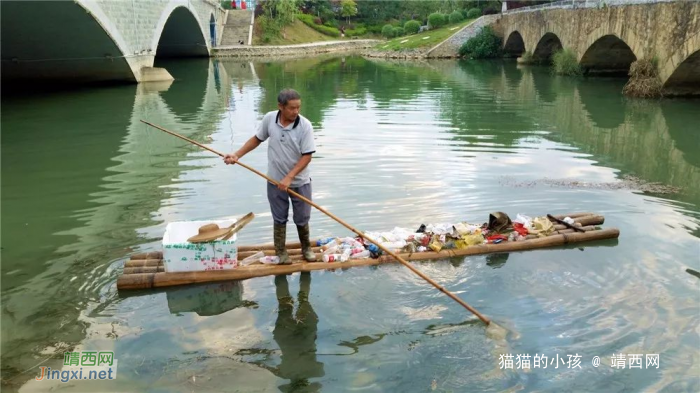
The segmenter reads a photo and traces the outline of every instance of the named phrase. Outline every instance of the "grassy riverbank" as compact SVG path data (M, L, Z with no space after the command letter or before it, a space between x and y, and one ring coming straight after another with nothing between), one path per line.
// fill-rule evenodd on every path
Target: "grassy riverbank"
M449 25L438 29L426 31L414 35L398 37L377 45L374 49L382 51L397 51L405 49L426 48L432 47L447 39L453 34L474 21L474 19L469 19L456 24Z

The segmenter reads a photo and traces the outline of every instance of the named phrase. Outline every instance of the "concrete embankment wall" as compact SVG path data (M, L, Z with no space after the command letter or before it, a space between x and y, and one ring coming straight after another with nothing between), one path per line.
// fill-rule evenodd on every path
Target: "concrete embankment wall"
M326 53L341 52L352 52L370 48L382 41L374 40L351 40L349 41L333 41L294 45L280 46L237 46L221 47L215 48L212 52L212 56L217 57L277 57L288 56L311 55Z

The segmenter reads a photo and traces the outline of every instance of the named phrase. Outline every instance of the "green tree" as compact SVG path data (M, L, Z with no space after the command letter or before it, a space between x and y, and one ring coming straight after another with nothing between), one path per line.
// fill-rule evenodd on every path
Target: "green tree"
M469 10L467 14L467 18L472 19L474 19L480 17L482 13L480 9L477 8L473 8Z
M444 15L440 13L434 13L429 15L428 20L428 24L431 30L432 29L433 29L441 27L445 25L447 20L446 19L445 15Z
M449 16L449 22L453 24L456 23L461 22L463 19L463 15L458 11L453 11Z
M342 0L341 5L341 16L345 17L347 22L348 25L349 23L349 17L357 15L358 11L356 2L353 0Z
M394 29L392 25L388 24L382 28L382 35L387 38L390 38L394 36Z
M501 54L502 39L495 34L490 26L486 26L475 36L471 38L460 47L459 52L460 56L468 56L475 59L486 58L492 58L499 57Z
M290 24L295 21L295 17L298 11L298 6L296 0L277 0L269 2L269 3L272 8L273 17L278 21L281 26L285 26Z
M299 7L309 14L313 14L322 19L326 19L333 16L332 5L330 0L302 0Z
M406 34L417 34L420 29L420 23L415 20L411 20L406 22L404 26L404 30Z

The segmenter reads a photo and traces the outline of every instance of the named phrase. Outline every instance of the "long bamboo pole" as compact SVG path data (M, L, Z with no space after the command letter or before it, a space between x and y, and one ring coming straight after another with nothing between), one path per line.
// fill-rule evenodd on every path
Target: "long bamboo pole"
M367 236L363 233L310 200L288 188L287 192L309 204L369 242L378 246L382 251L391 256L443 293L461 305L476 316L488 326L491 321L471 306L439 284L412 266L402 258L392 251L386 248L376 241ZM170 131L146 121L140 120L145 124L191 143L220 156L224 158L224 154L181 135ZM277 185L280 183L251 167L236 160L237 164L262 177L272 184Z

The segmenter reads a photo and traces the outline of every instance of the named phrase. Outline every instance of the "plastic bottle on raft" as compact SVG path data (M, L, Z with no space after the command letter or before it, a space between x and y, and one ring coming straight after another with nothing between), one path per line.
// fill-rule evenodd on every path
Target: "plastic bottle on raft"
M350 256L351 259L360 259L369 258L371 253L369 250L362 250L362 251L355 253Z
M342 254L324 254L323 257L323 262L329 263L330 262L339 262L341 259Z
M334 247L338 247L340 245L337 240L338 239L333 239L333 240L323 245L321 248L324 252Z
M351 256L356 254L359 253L366 251L368 251L363 248L365 247L356 247L351 249Z
M383 247L392 251L401 250L402 248L406 246L406 242L403 240L395 242L393 242L382 243Z
M265 255L263 251L258 251L258 252L242 260L240 263L241 266L246 266L256 262L259 262L260 258L264 257Z
M259 259L259 262L265 264L278 264L279 262L279 257L277 256L264 256Z
M323 255L328 255L335 254L340 252L340 248L338 244L333 244L332 246L328 248L323 251Z
M335 240L335 238L331 237L326 238L317 240L316 245L317 246L322 246L326 244Z

